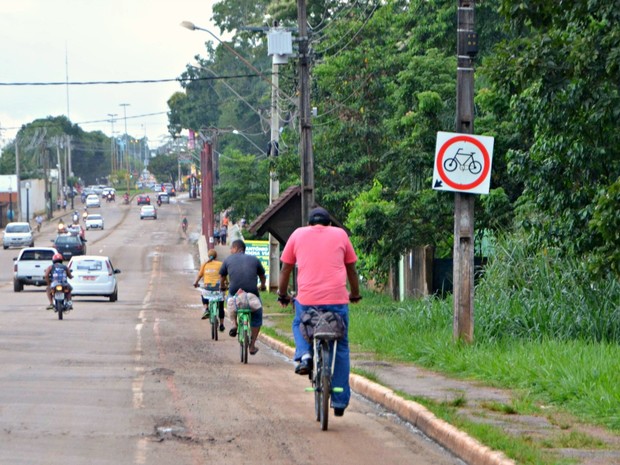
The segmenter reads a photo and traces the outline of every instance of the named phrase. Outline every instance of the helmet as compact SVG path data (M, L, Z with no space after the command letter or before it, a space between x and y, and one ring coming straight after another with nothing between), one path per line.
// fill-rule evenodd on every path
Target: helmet
M208 252L208 257L213 260L217 258L217 253L215 249L209 249Z
M63 255L59 253L57 253L53 255L52 259L53 263L62 262L64 259Z

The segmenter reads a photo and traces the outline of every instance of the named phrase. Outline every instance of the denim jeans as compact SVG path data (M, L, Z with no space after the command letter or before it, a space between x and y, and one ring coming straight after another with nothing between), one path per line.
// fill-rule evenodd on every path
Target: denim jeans
M332 386L344 388L342 393L332 393L332 406L338 408L347 408L351 395L349 383L350 363L350 356L348 338L348 304L333 305L304 306L295 300L295 316L292 325L292 329L296 347L295 350L294 360L300 361L303 354L312 354L312 345L304 339L299 328L301 320L301 315L307 308L314 307L334 312L340 314L344 321L346 329L344 339L337 341L336 357L333 376L332 377Z

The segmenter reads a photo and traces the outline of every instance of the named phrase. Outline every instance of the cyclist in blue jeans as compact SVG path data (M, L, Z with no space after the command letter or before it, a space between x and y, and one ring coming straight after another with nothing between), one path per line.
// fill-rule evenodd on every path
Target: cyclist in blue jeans
M279 283L278 300L283 307L287 306L291 300L287 292L290 275L296 264L298 269L297 278L297 295L295 301L295 315L292 327L296 347L294 359L299 362L294 369L297 374L307 375L312 365L312 347L303 337L300 330L301 314L309 307L316 307L340 314L344 320L346 331L343 339L338 341L332 382L334 386L344 388L342 393L332 393L332 404L335 416L342 416L350 400L349 374L350 370L350 358L348 340L348 302L357 303L361 298L359 291L359 281L355 265L357 258L346 232L342 229L331 225L330 214L324 209L319 207L311 210L308 221L309 226L296 229L287 241L281 256L282 265ZM346 286L348 280L350 287L350 294Z

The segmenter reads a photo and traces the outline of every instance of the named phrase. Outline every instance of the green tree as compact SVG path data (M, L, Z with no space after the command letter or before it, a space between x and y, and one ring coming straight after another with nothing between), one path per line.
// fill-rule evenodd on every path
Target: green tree
M220 184L214 189L214 207L216 211L231 210L235 219L244 217L251 221L259 215L269 205L269 165L266 159L259 160L254 155L247 155L235 149L227 149L220 158Z
M522 226L533 232L540 247L547 245L558 246L566 253L587 254L595 250L603 251L609 238L601 227L600 218L593 223L595 208L600 199L615 197L612 187L620 174L620 158L618 152L620 137L617 127L620 92L617 84L620 80L620 11L614 3L601 0L566 2L548 2L503 0L500 7L510 27L511 39L501 43L487 62L484 72L504 102L510 102L509 110L502 118L511 122L522 143L508 151L508 171L523 187L523 194L519 200L519 216ZM611 262L605 257L600 257L601 261L611 268Z

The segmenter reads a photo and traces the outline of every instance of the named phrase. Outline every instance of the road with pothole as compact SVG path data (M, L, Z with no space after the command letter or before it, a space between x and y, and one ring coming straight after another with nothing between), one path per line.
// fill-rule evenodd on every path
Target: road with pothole
M60 322L53 312L45 310L46 300L42 288L28 287L16 294L12 285L12 259L18 252L10 249L0 253L0 450L0 464L92 465L101 464L197 465L214 463L257 464L457 464L462 462L389 413L355 395L343 418L331 418L329 431L323 433L314 418L313 395L304 391L309 381L294 374L292 362L259 342L260 351L245 365L239 363L238 344L224 332L218 342L210 340L208 322L202 320L199 293L191 287L196 271L196 248L193 240L199 232L200 203L178 198L160 208L157 220L140 220L137 205L104 204L101 209L107 230L87 232L89 254L108 255L119 269L119 301L112 303L102 298L75 298L74 309ZM53 236L54 224L47 224L37 238L37 245L47 245ZM178 228L182 214L190 219L190 238L186 238Z

